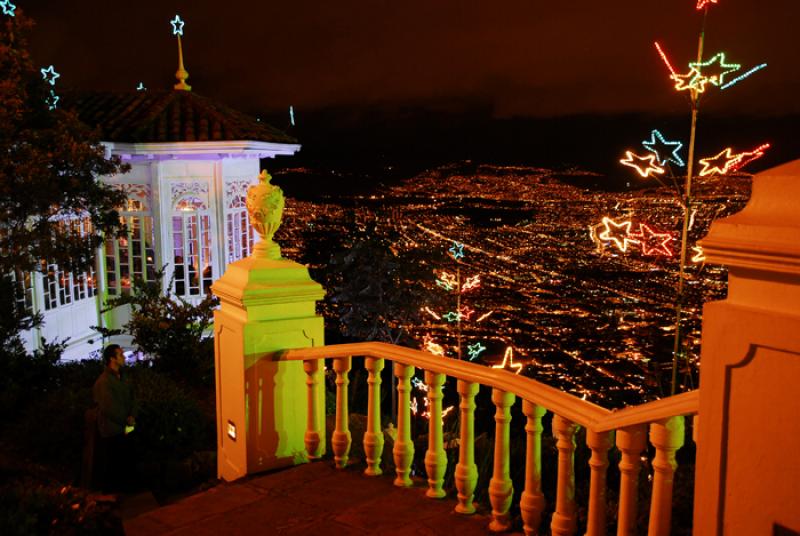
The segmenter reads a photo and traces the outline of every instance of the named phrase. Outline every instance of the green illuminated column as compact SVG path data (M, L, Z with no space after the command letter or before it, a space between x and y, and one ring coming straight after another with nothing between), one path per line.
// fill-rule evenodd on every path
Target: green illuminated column
M259 185L250 189L247 201L251 222L262 238L252 256L229 265L225 273L213 286L213 293L220 298L221 308L216 312L214 321L218 454L218 476L230 481L251 473L308 461L304 440L308 422L308 393L302 361L279 361L279 352L284 349L323 345L323 319L315 314L315 302L323 297L324 292L320 285L311 280L304 266L280 257L280 249L271 239L280 224L284 200L280 188L269 184L269 175L262 171ZM318 406L314 413L318 420L324 419L324 392L321 381L313 387L320 390L314 398ZM324 452L324 433L320 433L319 455ZM324 431L324 422L317 422L317 431Z

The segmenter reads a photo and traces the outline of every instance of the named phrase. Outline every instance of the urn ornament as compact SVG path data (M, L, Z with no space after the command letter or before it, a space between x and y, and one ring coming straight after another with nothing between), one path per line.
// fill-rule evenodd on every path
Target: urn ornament
M255 246L253 256L258 258L281 259L280 247L273 240L273 236L280 226L285 202L281 188L270 183L271 177L264 169L259 176L259 184L250 187L247 194L246 205L250 219L250 223L261 237L261 241Z

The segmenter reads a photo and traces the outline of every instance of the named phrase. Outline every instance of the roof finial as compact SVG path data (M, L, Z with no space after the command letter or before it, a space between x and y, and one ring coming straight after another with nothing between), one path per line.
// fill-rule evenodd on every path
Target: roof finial
M183 34L184 21L176 14L175 18L170 22L173 27L173 35L177 36L179 58L178 69L176 72L176 77L179 82L173 86L177 90L191 91L191 86L186 83L186 79L189 77L189 73L185 70L184 65L183 58L181 37Z

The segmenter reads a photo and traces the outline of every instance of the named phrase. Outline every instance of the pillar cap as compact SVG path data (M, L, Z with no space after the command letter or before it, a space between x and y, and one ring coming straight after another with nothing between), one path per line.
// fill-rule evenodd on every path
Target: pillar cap
M311 279L305 266L287 259L270 259L249 257L230 264L221 278L212 285L212 290L220 299L223 304L230 304L244 309L265 305L314 301L322 299L325 293L321 285Z

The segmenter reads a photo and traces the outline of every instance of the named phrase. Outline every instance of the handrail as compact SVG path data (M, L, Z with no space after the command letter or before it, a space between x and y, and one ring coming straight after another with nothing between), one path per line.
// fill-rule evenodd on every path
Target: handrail
M329 358L342 358L357 356L388 359L435 373L440 373L465 381L479 384L515 394L525 400L541 406L594 432L602 432L639 424L644 424L679 415L697 414L699 405L699 392L695 391L615 411L609 410L533 379L517 375L505 370L492 368L468 362L442 358L424 351L378 342L365 342L286 350L274 353L273 360L303 360Z

